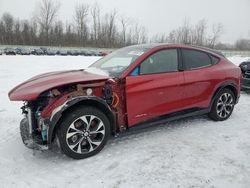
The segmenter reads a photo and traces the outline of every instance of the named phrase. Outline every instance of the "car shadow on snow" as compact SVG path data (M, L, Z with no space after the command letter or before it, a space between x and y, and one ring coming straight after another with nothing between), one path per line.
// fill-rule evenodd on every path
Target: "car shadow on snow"
M105 149L112 153L112 147L114 144L118 148L122 148L128 141L133 142L133 140L136 140L141 138L142 137L149 136L157 134L165 134L167 135L168 133L182 129L194 128L194 126L203 126L204 122L210 122L212 123L213 121L209 119L206 115L201 115L199 116L189 117L177 120L175 120L162 124L156 124L152 126L145 128L125 132L115 136L111 136L109 140L103 150L103 151L96 155L91 157L92 158L98 157L102 157L101 155L105 153ZM34 150L33 155L37 158L43 159L44 160L61 162L66 161L76 161L64 155L63 156L56 142L54 142L51 150L42 151L38 151Z

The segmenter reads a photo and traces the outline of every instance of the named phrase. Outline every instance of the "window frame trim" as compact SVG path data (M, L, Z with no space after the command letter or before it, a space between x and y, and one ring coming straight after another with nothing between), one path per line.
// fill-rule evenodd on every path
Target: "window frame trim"
M156 51L150 54L141 61L139 65L134 68L128 75L129 76L140 76L151 75L160 74L173 73L183 71L183 67L182 58L181 54L180 47L170 47L172 48L167 47L165 48L163 48ZM172 50L170 49L175 49L177 52L177 69L176 71L162 72L151 73L143 74L140 73L141 69L141 64L148 58L154 54L161 51L166 50ZM137 67L139 70L139 74L137 75L131 75L131 74Z
M211 54L205 51L197 49L193 49L182 47L180 48L181 58L184 72L185 71L190 71L195 70L202 69L210 67L214 65L217 65L213 63L211 56ZM188 67L187 69L187 65L184 59L183 50L197 51L203 53L207 55L210 61L210 65L206 65L194 68L189 69ZM219 63L220 59L217 57L215 57L219 59L218 63L217 64Z

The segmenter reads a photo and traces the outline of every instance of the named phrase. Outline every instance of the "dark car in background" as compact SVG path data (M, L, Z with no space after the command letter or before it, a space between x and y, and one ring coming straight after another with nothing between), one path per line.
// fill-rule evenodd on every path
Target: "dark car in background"
M5 48L4 50L4 54L9 55L16 55L16 50L12 48Z
M21 55L21 48L15 48L15 51L16 55Z
M242 74L241 81L241 90L245 90L250 91L250 58L249 60L242 62L239 66L241 69Z
M44 47L40 47L41 51L42 49L43 55L47 55L48 51L48 49Z

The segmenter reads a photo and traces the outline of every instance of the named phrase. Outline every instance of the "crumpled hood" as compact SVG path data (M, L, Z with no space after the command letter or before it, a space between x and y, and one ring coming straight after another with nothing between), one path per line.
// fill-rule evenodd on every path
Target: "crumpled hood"
M97 74L95 74L82 70L72 70L68 71L63 71L51 72L39 75L36 76L22 83L11 90L8 95L9 95L9 99L13 101L29 101L36 100L39 95L44 92L50 89L61 86L70 84L79 83L85 83L89 81L103 81L108 79L110 77L106 76Z

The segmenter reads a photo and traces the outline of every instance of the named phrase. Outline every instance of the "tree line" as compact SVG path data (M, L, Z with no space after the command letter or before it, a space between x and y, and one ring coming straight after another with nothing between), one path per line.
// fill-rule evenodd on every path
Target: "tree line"
M58 14L60 7L60 3L52 0L41 0L35 15L30 20L22 20L14 18L10 13L4 13L0 20L0 44L5 45L23 45L46 46L55 46L100 47L115 48L134 44L138 44L150 42L159 42L191 44L213 48L235 48L243 50L250 49L250 40L246 39L240 39L233 45L222 44L219 40L223 32L223 25L220 23L216 23L209 28L206 20L202 19L194 25L191 25L188 19L185 19L182 25L168 33L157 34L150 38L148 36L146 28L133 19L119 15L116 10L106 13L101 10L100 6L96 3L91 6L83 3L76 4L72 17L73 23L64 22L58 19Z
M236 40L234 44L228 44L220 42L219 38L223 35L224 31L224 26L220 23L215 23L210 27L208 27L208 22L204 19L199 20L196 24L192 25L190 23L188 19L184 19L183 24L176 29L172 30L170 33L166 34L157 34L151 38L152 43L153 42L158 42L162 43L162 42L182 44L189 44L201 46L218 49L223 50L250 50L250 39L240 39ZM249 38L250 38L250 31L249 33Z
M58 12L60 8L60 3L52 0L41 0L35 15L29 20L22 20L14 18L10 13L4 13L1 18L0 23L0 44L9 45L29 45L52 46L77 46L81 47L88 46L113 48L125 46L134 44L147 43L147 33L145 27L140 25L139 23L127 17L118 15L117 10L107 13L103 13L97 2L92 6L85 4L76 4L73 16L73 22L71 23L61 21L57 19Z

